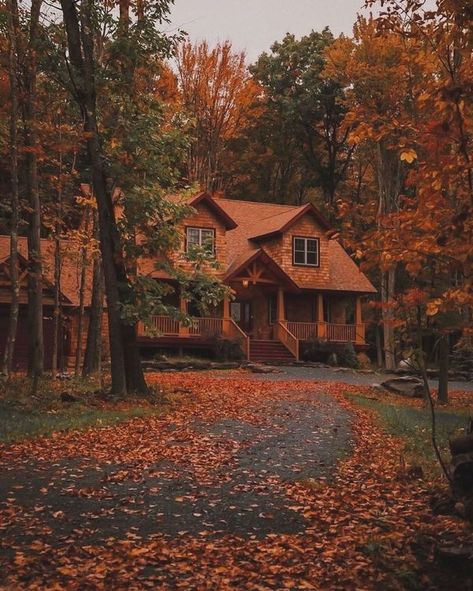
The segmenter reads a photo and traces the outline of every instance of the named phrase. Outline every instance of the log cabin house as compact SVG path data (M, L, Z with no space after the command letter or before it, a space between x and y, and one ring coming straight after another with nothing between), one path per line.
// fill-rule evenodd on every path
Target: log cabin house
M225 199L201 193L184 201L194 209L181 228L181 249L166 254L167 260L185 270L190 264L185 252L195 245L208 248L210 261L207 271L232 288L233 297L224 300L211 314L201 317L181 299L176 288L168 303L194 315L194 323L190 328L167 316L153 317L153 332L140 323L138 329L138 343L145 355L160 350L211 350L219 338L239 341L245 358L255 361L285 361L298 360L303 342L319 343L326 351L350 342L358 349L366 348L365 331L362 315L362 298L377 291L335 238L331 238L330 226L317 208L310 204L296 206ZM62 243L62 250L67 254L63 258L60 298L65 319L59 336L61 367L70 366L74 358L77 339L80 273L76 247ZM53 330L54 243L50 240L43 240L45 367L51 367ZM22 368L26 366L28 334L26 318L27 287L26 282L27 248L26 239L20 238L21 303L15 359L15 368ZM9 307L9 284L8 277L9 237L0 235L0 355L4 348ZM172 279L156 267L156 261L147 259L138 261L139 272L172 285ZM84 301L86 326L90 299L91 269L87 273ZM85 325L81 347L85 345L86 329ZM169 197L173 200L182 201L180 197Z
M232 288L234 298L224 300L211 316L196 318L193 326L188 328L167 317L154 317L154 327L162 336L157 338L139 326L139 341L143 348L154 347L159 343L164 347L194 348L205 347L217 336L240 340L246 358L255 361L282 361L299 360L302 342L314 341L330 349L351 342L358 349L366 348L365 327L362 317L362 298L377 291L336 239L331 239L330 226L318 209L311 204L296 206L225 199L202 193L185 201L195 212L183 223L180 251L168 253L172 263L183 268L190 264L186 259L186 250L193 245L205 246L219 265L217 269L210 267L206 269ZM160 281L172 281L165 273L154 268L154 260L140 262L141 271ZM187 305L175 292L173 304L187 311Z
M74 364L77 336L80 301L81 281L80 246L71 241L61 240L62 260L59 298L62 311L62 321L58 334L58 367L64 369ZM50 369L52 365L54 339L55 281L54 275L55 247L54 241L50 239L42 239L41 244L43 271L43 330L45 357L44 362L45 369ZM23 370L27 367L29 335L27 316L28 288L27 281L28 249L26 237L19 237L18 247L20 288L19 299L20 306L13 363L14 370ZM10 237L0 235L0 356L3 355L7 336L11 296L10 269ZM85 348L87 330L88 314L90 308L92 275L91 270L88 266L85 270L85 278L83 292L84 320L82 334L82 349Z

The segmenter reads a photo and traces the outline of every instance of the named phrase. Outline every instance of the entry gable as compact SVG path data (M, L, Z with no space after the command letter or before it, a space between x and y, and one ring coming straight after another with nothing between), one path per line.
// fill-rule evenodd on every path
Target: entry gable
M297 292L299 289L295 282L285 272L264 249L259 249L247 259L242 262L226 275L225 282L236 281L244 283L248 281L247 285L265 284L276 285L284 288L289 291Z

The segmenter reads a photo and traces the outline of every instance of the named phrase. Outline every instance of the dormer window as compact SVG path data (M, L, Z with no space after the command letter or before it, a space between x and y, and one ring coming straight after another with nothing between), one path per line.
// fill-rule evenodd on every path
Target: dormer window
M319 267L319 247L320 243L319 238L294 236L293 239L293 265L300 266L308 266Z
M186 227L186 252L190 252L194 249L199 248L203 249L213 255L215 252L215 228Z

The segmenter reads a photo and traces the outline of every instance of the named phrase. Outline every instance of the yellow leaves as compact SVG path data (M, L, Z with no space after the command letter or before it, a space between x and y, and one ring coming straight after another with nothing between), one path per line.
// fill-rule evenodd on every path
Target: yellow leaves
M411 148L410 149L404 150L401 152L400 159L402 161L404 161L409 164L413 163L417 158L417 154L415 150Z

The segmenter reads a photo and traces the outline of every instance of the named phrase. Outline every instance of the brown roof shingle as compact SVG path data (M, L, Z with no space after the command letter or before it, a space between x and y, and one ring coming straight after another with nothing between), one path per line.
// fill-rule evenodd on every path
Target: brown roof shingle
M283 231L291 221L307 213L315 214L322 228L326 229L327 225L322 215L317 216L317 210L310 205L296 206L226 199L218 198L218 202L222 207L235 220L238 225L235 229L228 232L228 241L231 245L229 252L227 274L230 274L258 251L260 239ZM313 280L298 284L301 289L321 289L329 291L340 291L364 293L376 293L376 289L358 267L338 241L331 239L329 243L329 281L314 274Z

